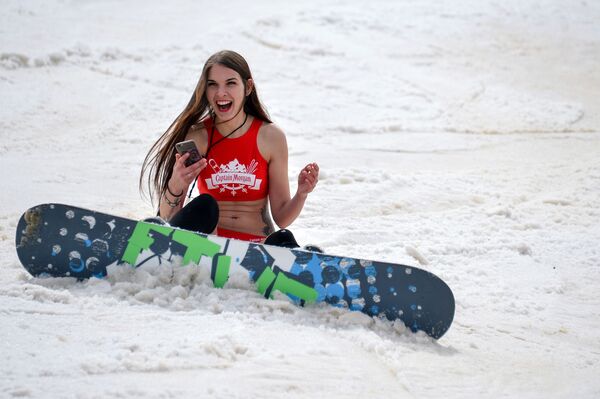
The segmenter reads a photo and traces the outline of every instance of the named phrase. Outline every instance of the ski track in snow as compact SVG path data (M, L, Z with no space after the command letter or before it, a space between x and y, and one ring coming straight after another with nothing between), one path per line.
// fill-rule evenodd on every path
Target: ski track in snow
M559 1L360 2L347 0L324 4L313 1L278 6L266 1L217 3L101 2L9 1L0 10L0 180L0 355L0 397L128 397L160 398L337 397L600 397L600 298L600 226L600 74L600 6L592 1L566 5ZM438 274L453 288L457 303L454 325L439 342L407 332L406 328L326 306L297 308L284 298L265 301L242 275L233 275L227 289L211 288L207 270L197 268L125 269L107 280L40 279L29 276L19 264L14 248L15 226L23 210L38 203L62 202L138 219L152 214L152 206L137 193L138 173L147 150L187 102L207 56L223 47L238 50L248 58L261 96L275 121L286 131L290 153L290 181L294 190L295 173L308 162L319 161L322 175L301 216L291 227L301 243L317 243L332 253L411 264ZM230 10L244 10L239 19Z

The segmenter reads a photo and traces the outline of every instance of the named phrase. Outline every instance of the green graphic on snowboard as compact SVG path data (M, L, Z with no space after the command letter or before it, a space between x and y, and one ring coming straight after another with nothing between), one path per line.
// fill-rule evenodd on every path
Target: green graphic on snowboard
M171 240L179 243L187 248L183 256L183 265L194 264L199 264L203 256L213 260L214 287L223 288L228 279L231 265L231 257L222 253L222 249L220 245L203 236L166 226L137 222L121 260L132 265L137 265L138 257L144 250L151 250L151 246L155 241L151 233L160 234L166 237L171 237ZM264 295L268 292L272 293L278 291L284 294L294 296L308 303L313 302L318 298L316 290L286 276L281 272L276 273L267 266L256 280L258 291Z

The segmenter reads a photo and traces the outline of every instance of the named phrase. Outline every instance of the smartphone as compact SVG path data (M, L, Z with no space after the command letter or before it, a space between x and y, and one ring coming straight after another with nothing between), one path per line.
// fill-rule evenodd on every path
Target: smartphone
M177 151L180 155L184 155L186 152L191 154L185 162L186 167L191 165L201 160L202 158L193 140L188 140L182 142L176 143L175 146Z

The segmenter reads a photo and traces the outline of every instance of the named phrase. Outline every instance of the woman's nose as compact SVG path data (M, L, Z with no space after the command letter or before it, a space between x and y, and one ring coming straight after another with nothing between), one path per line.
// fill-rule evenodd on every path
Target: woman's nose
M218 98L219 97L224 97L228 94L225 86L220 86L217 91Z

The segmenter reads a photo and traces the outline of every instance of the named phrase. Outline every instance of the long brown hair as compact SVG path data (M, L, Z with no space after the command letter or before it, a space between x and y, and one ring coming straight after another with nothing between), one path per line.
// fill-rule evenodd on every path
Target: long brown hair
M195 89L187 105L166 130L153 145L144 160L141 171L139 181L140 192L144 192L144 177L147 176L147 185L151 200L155 199L159 200L166 190L168 182L171 177L175 161L175 143L183 141L191 126L201 121L212 114L206 94L206 90L208 75L212 66L219 64L236 71L240 75L245 88L247 88L247 81L252 78L250 69L245 59L238 53L228 50L224 50L211 55L205 64ZM257 94L255 83L251 92L246 98L244 104L244 111L248 114L267 122L271 121Z

